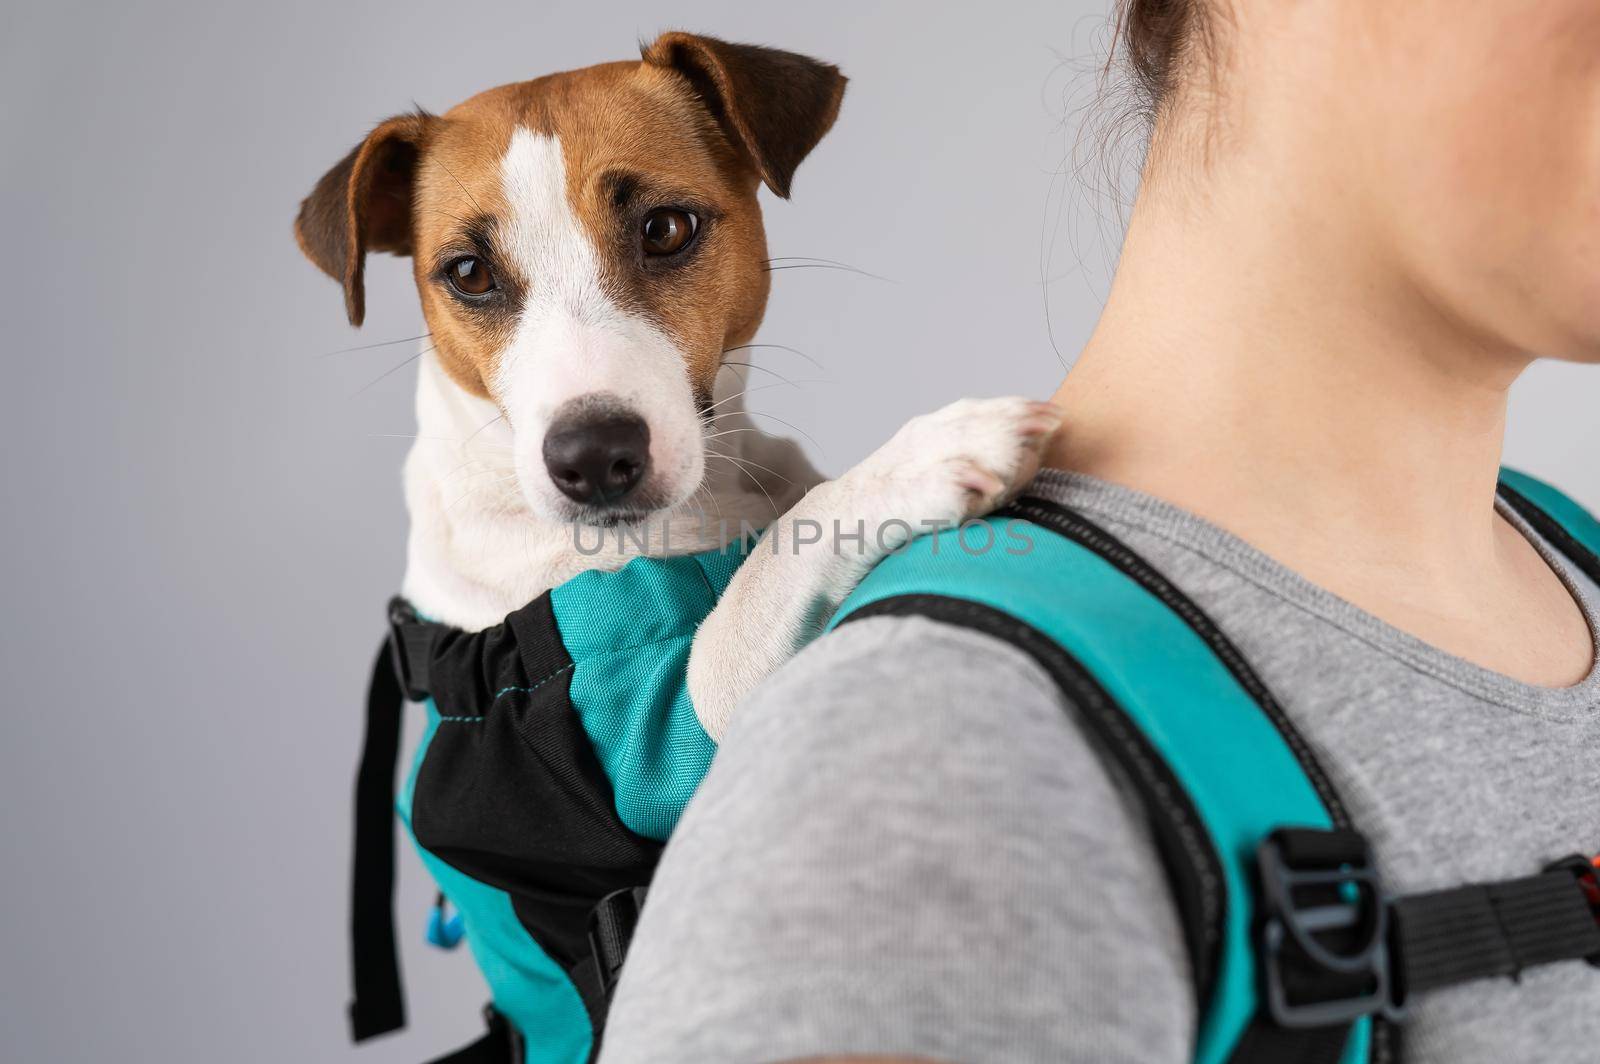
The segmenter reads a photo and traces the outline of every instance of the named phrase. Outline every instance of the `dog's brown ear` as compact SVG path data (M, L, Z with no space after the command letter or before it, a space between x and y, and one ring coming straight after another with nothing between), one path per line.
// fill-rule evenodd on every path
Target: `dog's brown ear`
M677 71L688 81L735 147L748 156L757 174L777 196L788 198L795 169L833 125L838 113L847 79L833 66L801 55L765 47L728 43L712 38L671 31L640 50L646 63Z
M304 253L317 266L343 285L347 314L352 325L360 326L364 317L364 264L367 251L386 251L404 255L412 252L412 191L416 168L434 117L420 112L391 118L379 124L364 140L323 176L302 204L295 223L296 240Z

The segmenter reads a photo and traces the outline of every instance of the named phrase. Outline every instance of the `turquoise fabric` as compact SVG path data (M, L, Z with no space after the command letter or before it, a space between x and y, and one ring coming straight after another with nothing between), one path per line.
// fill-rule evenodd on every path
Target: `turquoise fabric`
M1507 468L1501 470L1501 481L1534 503L1559 524L1575 539L1590 551L1600 556L1600 522L1576 502L1552 486L1527 474Z
M685 673L694 631L720 598L749 548L741 541L721 550L670 558L636 558L618 572L590 571L551 591L551 604L563 642L573 662L569 696L613 789L620 820L638 834L665 840L709 765L715 746L700 726L687 693ZM526 1039L526 1064L587 1064L594 1034L581 998L562 966L545 952L517 919L510 894L471 878L417 845L426 869L461 915L466 939L490 989L493 1004ZM425 732L396 802L400 818L416 844L411 828L417 774L440 727L477 727L482 718L427 700Z
M617 572L586 571L551 592L552 609L574 667L569 689L570 699L613 788L619 818L632 832L665 841L707 769L716 747L697 719L687 691L686 668L694 632L716 604L751 546L742 540L721 550L667 558L637 557Z
M1221 856L1228 898L1220 963L1213 999L1206 1006L1194 1056L1198 1064L1224 1064L1257 1009L1257 967L1252 939L1255 846L1275 827L1330 827L1329 815L1279 732L1192 629L1148 592L1094 553L1046 529L1008 518L990 518L993 548L977 553L987 536L975 529L962 538L959 529L921 538L878 566L847 601L833 623L873 602L905 594L931 594L978 602L1013 615L1059 643L1090 670L1150 739L1190 795ZM1343 1061L1352 1064L1367 1059L1371 1025L1362 1020L1349 1041Z
M520 924L508 894L461 873L417 845L425 867L462 916L470 949L489 987L494 1006L523 1034L526 1041L525 1064L585 1064L589 1057L593 1034L584 1004L560 965L547 955ZM415 757L397 800L399 816L410 835L417 774L438 728L477 726L457 718L446 722L432 698L426 702L427 723Z

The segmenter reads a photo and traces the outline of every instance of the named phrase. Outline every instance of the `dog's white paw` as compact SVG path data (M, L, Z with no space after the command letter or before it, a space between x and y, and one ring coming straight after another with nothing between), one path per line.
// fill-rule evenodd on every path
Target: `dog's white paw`
M1007 501L1037 473L1044 447L1061 422L1061 411L1050 403L1014 398L965 399L907 422L891 440L845 476L866 494L862 508L883 521L905 521L921 531L932 524L949 525L986 514Z

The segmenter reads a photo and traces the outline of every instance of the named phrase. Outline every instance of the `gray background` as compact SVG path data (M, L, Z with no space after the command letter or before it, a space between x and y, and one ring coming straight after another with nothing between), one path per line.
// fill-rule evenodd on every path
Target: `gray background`
M344 1059L344 899L351 776L365 675L402 562L404 519L397 474L411 428L409 365L365 388L414 353L414 343L320 357L339 348L417 335L422 328L405 262L371 263L367 328L348 330L336 287L300 258L289 231L298 199L377 119L419 103L436 111L491 85L634 54L636 39L674 26L789 47L837 61L853 79L840 123L799 175L794 203L768 205L772 254L832 257L894 279L892 284L822 269L779 273L762 340L795 346L825 363L825 375L781 351L759 351L756 361L799 381L751 398L821 440L823 466L836 470L864 454L905 417L963 394L1049 393L1062 372L1045 324L1047 302L1059 350L1071 354L1091 326L1115 247L1116 210L1091 151L1061 175L1104 26L1101 0L970 5L678 3L266 4L35 4L23 12L10 0L0 15L0 331L4 490L0 569L7 606L0 656L8 713L0 766L0 1058L18 1061L312 1061ZM1508 457L1600 506L1600 371L1542 365L1518 387ZM475 1034L482 992L467 955L430 952L419 940L428 887L409 858L399 905L414 1019L411 1031L359 1052L366 1061L413 1063Z

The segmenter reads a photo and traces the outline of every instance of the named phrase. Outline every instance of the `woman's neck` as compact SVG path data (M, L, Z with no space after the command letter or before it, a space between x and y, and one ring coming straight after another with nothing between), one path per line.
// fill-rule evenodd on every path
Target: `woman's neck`
M1464 317L1450 314L1406 276L1404 264L1381 255L1372 226L1338 212L1354 209L1333 191L1299 185L1292 201L1253 184L1243 166L1202 196L1149 189L1137 205L1105 315L1056 398L1067 417L1051 462L1147 491L1225 526L1314 579L1355 563L1367 572L1404 569L1410 583L1457 585L1464 566L1491 564L1503 547L1492 507L1509 387L1530 359L1489 340Z
M1315 582L1407 632L1490 669L1543 685L1567 685L1586 675L1595 656L1587 625L1569 593L1527 541L1495 513L1494 496L1510 385L1532 359L1455 312L1408 274L1403 257L1382 253L1383 226L1318 176L1243 157L1204 196L1148 188L1136 206L1113 291L1094 335L1056 397L1066 419L1047 463L1089 473L1168 500L1218 524Z

